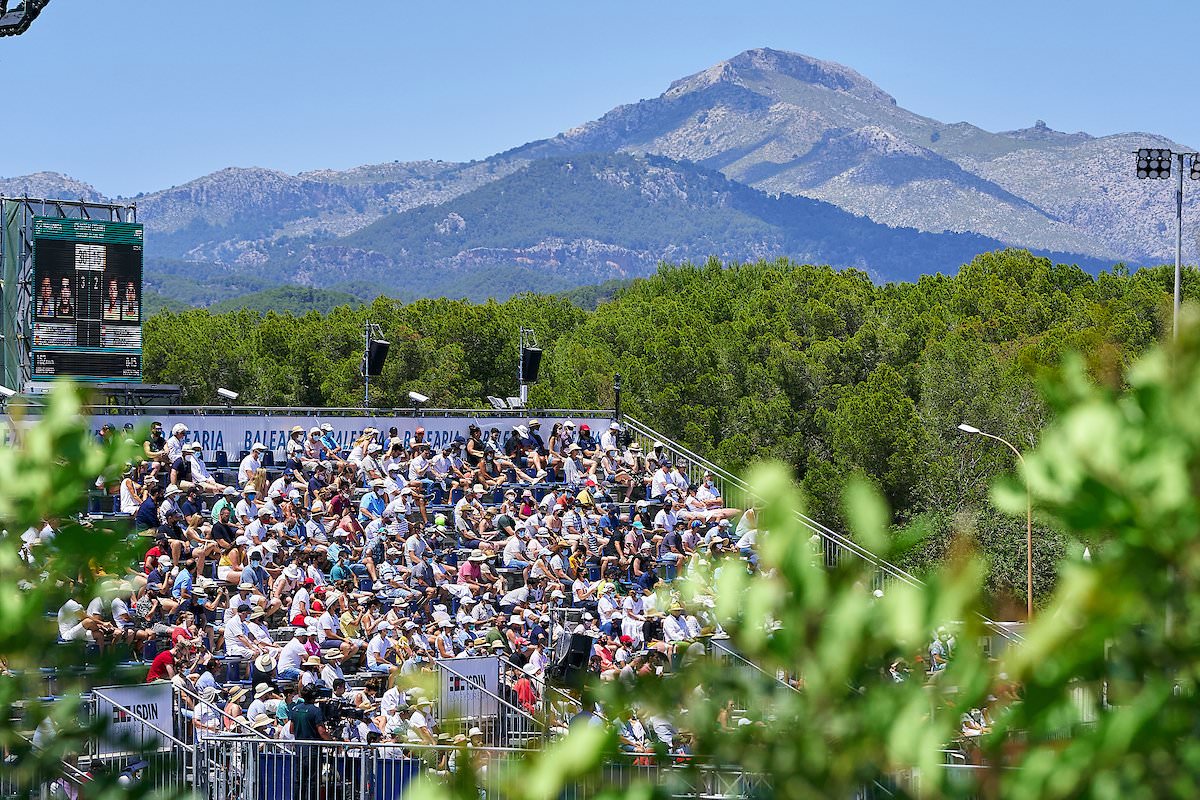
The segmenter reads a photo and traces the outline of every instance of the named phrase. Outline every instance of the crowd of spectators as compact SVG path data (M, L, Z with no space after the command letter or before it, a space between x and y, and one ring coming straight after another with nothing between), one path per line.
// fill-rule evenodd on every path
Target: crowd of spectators
M428 678L435 661L494 654L503 660L500 700L515 713L541 714L550 707L547 680L572 633L591 637L587 668L608 681L671 668L693 643L716 632L709 597L682 599L671 587L676 577L698 567L757 569L755 515L726 505L710 474L689 484L686 464L674 461L660 441L644 451L615 421L600 433L563 419L543 439L540 420L531 419L503 432L474 425L454 440L433 448L419 427L409 440L368 427L347 447L338 447L329 424L291 430L280 467L268 466L258 443L225 472L205 462L186 425L152 425L140 459L113 485L104 486L144 539L142 559L128 575L105 582L98 597L67 602L58 612L59 637L101 648L124 647L149 662L146 681L171 680L181 687L197 737L221 731L250 732L279 739L348 739L433 744L444 740ZM685 737L668 733L669 722L635 719L623 722L630 742L649 731L674 749L686 748ZM24 552L32 559L40 535L31 531Z

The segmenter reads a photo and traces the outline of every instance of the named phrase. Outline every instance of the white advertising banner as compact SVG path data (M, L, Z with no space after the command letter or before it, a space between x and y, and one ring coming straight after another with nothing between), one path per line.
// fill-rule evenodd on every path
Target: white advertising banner
M368 426L381 431L380 440L388 438L390 429L395 428L397 436L406 444L411 441L417 427L425 428L425 440L437 448L459 436L466 437L469 424L476 423L487 433L493 427L499 430L503 440L515 425L526 425L532 416L493 417L447 416L407 417L370 416L334 417L251 414L217 415L184 414L167 416L127 415L108 415L93 418L93 427L97 429L103 423L112 424L119 430L127 423L142 427L154 419L163 423L165 435L170 435L172 426L180 422L189 428L186 442L200 442L205 459L211 461L217 451L225 451L232 465L257 441L273 452L276 464L282 463L290 429L298 425L306 432L326 422L333 426L332 436L341 448L348 448ZM576 426L588 424L598 437L610 424L610 419L572 417ZM541 417L540 435L547 440L553 424L565 420Z
M448 659L438 659L440 679L439 714L442 719L472 715L495 715L501 712L497 698L499 686L499 658L492 656Z
M169 750L173 716L172 711L173 687L170 682L164 681L137 685L104 687L94 690L96 717L107 725L97 741L97 755L108 755L141 750Z

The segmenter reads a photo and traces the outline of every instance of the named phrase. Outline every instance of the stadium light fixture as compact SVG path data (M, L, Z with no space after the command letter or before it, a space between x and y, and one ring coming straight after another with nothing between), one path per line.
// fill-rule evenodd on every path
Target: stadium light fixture
M426 403L429 401L429 397L415 391L408 392L408 398L415 403L413 404L421 405Z
M968 424L964 423L960 423L957 427L960 431L971 434L978 434L982 432L980 430Z
M1176 161L1177 170L1176 203L1176 220L1175 265L1173 299L1173 338L1178 340L1181 300L1182 223L1183 191L1183 180L1185 165L1185 158L1190 159L1190 178L1200 180L1200 170L1197 163L1198 154L1194 152L1188 153L1177 153L1165 148L1140 148L1135 152L1136 160L1136 178L1141 179L1166 179L1171 176L1172 160Z
M1139 179L1166 179L1170 177L1173 153L1170 149L1152 148L1142 148L1137 151L1137 169L1136 174Z
M0 397L6 400L16 395L17 393L16 391L0 384Z
M1 0L0 5L0 37L20 35L26 31L50 0L22 0L14 5L12 0Z
M235 401L239 398L239 394L230 390L223 388L217 388L217 394L224 399L231 402Z

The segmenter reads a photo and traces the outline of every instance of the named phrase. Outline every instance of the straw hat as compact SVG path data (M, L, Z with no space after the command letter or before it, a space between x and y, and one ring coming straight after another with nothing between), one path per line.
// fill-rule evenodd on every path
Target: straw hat
M254 664L255 668L262 672L268 673L274 671L276 664L276 660L269 654L262 654L255 659Z

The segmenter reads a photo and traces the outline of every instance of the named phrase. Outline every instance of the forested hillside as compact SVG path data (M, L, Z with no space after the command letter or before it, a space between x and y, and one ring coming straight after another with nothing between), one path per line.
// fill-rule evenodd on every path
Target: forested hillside
M485 406L486 394L514 395L518 327L532 327L545 347L542 381L531 389L531 404L550 407L611 406L613 373L624 376L623 409L722 464L737 469L758 458L778 457L792 466L809 496L811 514L831 525L840 524L839 491L845 477L860 470L877 482L902 520L922 522L931 535L912 552L913 564L944 555L955 530L992 555L991 588L1019 593L1024 580L1024 525L989 512L984 491L990 475L1013 468L1008 450L976 437L965 437L954 428L962 420L1026 446L1034 444L1048 414L1036 388L1039 374L1078 350L1095 379L1118 386L1131 359L1170 330L1170 271L1164 268L1093 275L1013 249L980 255L954 276L932 275L914 282L876 286L864 273L783 262L663 267L651 278L635 280L589 312L561 297L527 294L483 304L437 299L404 304L391 300L301 316L196 310L154 315L146 323L145 376L148 382L182 384L190 401L213 402L218 385L239 391L245 404L350 406L361 404L360 356L364 315L381 325L393 348L381 380L372 383L372 404L403 406L409 389L427 394L433 406ZM1038 591L1049 588L1060 540L1051 531L1038 531Z

